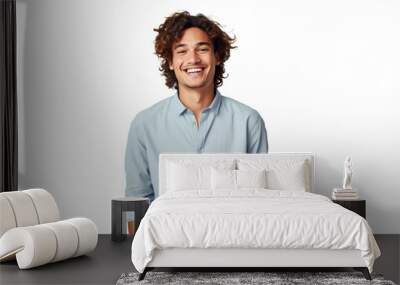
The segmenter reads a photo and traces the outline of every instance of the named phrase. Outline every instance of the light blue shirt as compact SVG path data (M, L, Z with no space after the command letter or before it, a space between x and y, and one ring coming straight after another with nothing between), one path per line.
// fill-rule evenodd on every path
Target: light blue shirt
M133 196L148 197L152 200L158 196L158 166L159 154L164 152L201 153L268 153L268 145L266 128L263 120L257 111L233 99L223 96L217 91L212 103L202 111L199 127L197 127L194 113L184 106L177 95L172 96L159 102L137 114L131 124L128 136L125 159L126 181L126 196Z

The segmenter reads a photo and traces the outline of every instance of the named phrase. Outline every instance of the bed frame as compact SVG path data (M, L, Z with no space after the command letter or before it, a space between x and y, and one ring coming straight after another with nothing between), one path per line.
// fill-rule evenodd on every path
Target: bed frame
M338 268L349 267L362 272L367 281L372 279L359 250L340 250L318 249L268 249L228 248L218 249L212 248L208 249L186 248L170 248L168 249L157 249L154 253L153 259L139 276L139 280L143 280L148 271L158 268L183 268L187 269L198 268L228 268L237 271L244 271L257 269L284 268L290 269L291 268ZM242 157L267 157L273 159L298 159L307 160L309 168L308 178L310 183L310 192L314 191L314 181L315 177L314 156L312 153L271 153L267 154L160 154L159 165L159 194L165 193L166 169L167 161L187 159L202 159L213 160L229 158L238 159Z

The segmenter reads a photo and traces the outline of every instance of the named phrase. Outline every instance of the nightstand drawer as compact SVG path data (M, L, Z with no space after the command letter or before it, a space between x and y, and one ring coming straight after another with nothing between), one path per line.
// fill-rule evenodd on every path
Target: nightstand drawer
M356 213L364 218L366 218L366 200L332 200L333 202L338 204L344 207L345 208L350 210Z

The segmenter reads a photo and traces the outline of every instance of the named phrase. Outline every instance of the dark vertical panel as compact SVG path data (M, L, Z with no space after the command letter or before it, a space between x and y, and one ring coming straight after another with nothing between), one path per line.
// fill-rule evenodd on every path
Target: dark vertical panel
M14 191L18 190L18 128L17 105L16 74L16 5L15 0L4 0L0 2L0 94L0 130L1 134L0 147L0 192L5 191Z

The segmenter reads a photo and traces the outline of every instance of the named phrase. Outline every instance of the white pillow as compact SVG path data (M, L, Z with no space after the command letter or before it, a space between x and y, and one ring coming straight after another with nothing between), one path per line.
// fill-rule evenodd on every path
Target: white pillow
M310 180L310 173L308 160L282 159L238 159L238 166L239 170L256 170L267 169L267 189L281 190L304 191L311 191Z
M250 171L244 170L236 170L237 180L237 188L267 188L267 173L265 169Z
M241 188L266 188L267 184L266 178L266 173L265 169L252 171L236 170L213 169L211 171L211 190L217 190L224 189L237 190Z
M211 189L213 190L224 189L228 189L233 190L231 189L236 189L236 170L228 170L211 168Z
M211 189L211 168L220 169L234 169L235 165L235 160L224 160L212 161L206 160L202 161L180 160L168 162L167 167L167 174L166 185L167 191L180 191L198 189Z

